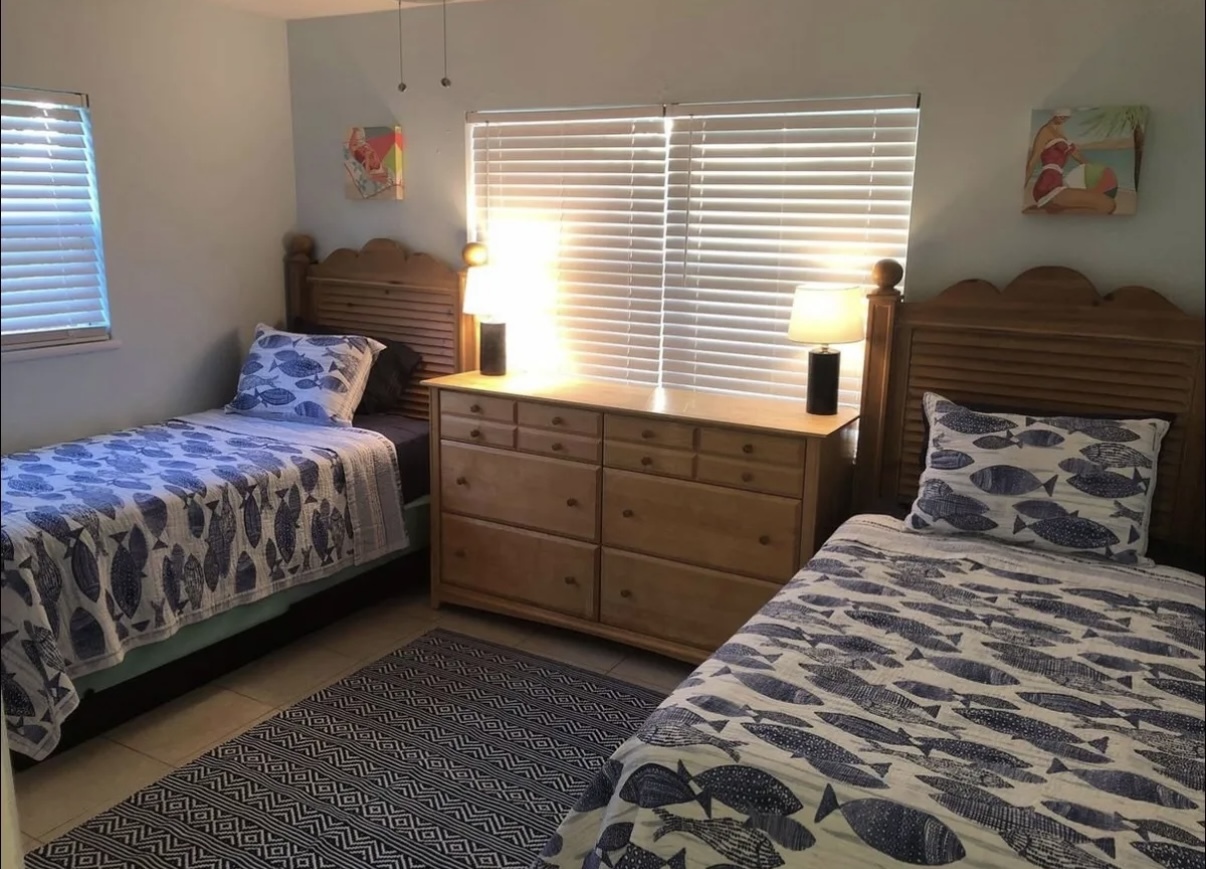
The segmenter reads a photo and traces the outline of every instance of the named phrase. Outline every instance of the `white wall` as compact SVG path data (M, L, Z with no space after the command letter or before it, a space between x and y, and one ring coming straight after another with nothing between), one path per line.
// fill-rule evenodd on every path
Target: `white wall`
M0 30L0 76L6 85L85 91L91 96L112 324L121 347L107 352L3 363L0 396L0 447L5 452L217 406L232 392L239 361L257 320L275 321L283 317L282 238L296 219L285 23L194 0L4 0Z
M23 840L20 830L14 785L7 742L7 727L1 703L0 706L0 869L23 869Z
M1060 264L1079 268L1104 287L1146 282L1196 312L1203 310L1203 5L1201 0L702 0L493 0L449 6L452 90L441 90L439 8L405 12L408 92L397 93L396 31L389 13L292 22L289 32L299 227L315 234L323 251L385 234L457 263L465 229L465 111L480 109L579 107L594 105L922 93L922 113L909 260L909 292L924 296L968 276L1004 282L1029 265ZM1117 218L1023 216L1019 209L1031 110L1042 106L1143 103L1152 108L1137 217ZM343 199L339 158L340 135L352 124L381 124L401 122L408 140L405 203L358 203Z

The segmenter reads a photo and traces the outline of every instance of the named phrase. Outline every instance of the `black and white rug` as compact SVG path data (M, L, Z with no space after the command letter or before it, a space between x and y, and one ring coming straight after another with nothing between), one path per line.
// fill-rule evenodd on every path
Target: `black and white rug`
M527 868L602 763L664 698L657 692L455 633L436 630L251 729L26 857L27 869L109 869L113 867L212 869L456 869Z

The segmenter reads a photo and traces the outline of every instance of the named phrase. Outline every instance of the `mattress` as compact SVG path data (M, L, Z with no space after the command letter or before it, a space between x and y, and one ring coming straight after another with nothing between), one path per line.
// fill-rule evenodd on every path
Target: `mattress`
M375 414L358 416L352 421L355 427L371 430L385 436L394 446L397 453L402 491L402 500L404 504L430 494L430 426L426 420L418 420L399 414Z
M1203 865L1204 593L1206 578L1170 568L1141 568L1047 554L988 541L909 534L893 518L865 515L846 522L802 572L690 676L606 763L534 864L543 869L578 867L892 867L902 865L985 867L1199 867Z
M3 576L2 595L4 702L10 741L15 749L38 759L53 750L61 723L79 702L73 679L119 664L129 650L166 639L187 625L353 567L363 567L408 546L393 447L375 432L280 423L213 411L3 457Z

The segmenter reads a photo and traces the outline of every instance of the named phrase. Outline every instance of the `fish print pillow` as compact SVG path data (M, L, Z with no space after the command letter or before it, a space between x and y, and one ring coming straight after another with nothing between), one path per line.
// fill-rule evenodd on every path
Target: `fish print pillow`
M242 368L235 397L224 409L228 412L317 425L348 427L363 395L372 366L385 345L367 337L355 335L309 335L284 332L259 323L250 350Z
M1160 445L1170 425L1163 419L1095 419L1066 416L1043 417L974 411L929 392L922 400L931 435L917 498L905 522L909 530L945 533L971 533L1066 554L1094 555L1125 563L1152 563L1145 558Z

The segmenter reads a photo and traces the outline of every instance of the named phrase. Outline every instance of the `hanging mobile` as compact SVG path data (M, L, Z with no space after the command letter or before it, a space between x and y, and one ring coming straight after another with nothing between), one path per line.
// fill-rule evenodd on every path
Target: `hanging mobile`
M397 0L398 30L398 47L399 69L399 82L397 88L399 92L406 92L407 86L404 81L403 45L402 6L402 0Z
M444 74L441 80L441 85L446 88L450 87L452 83L448 75L447 9L447 0L442 0L443 32L443 68Z

